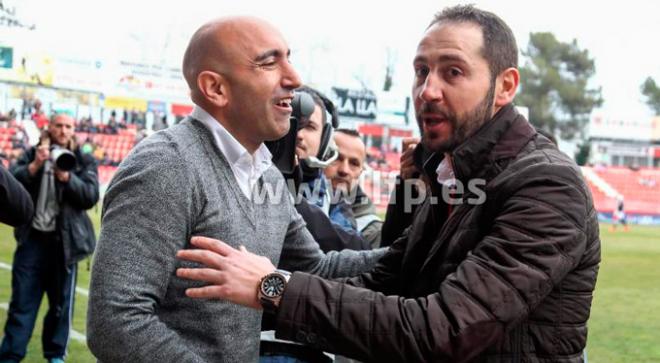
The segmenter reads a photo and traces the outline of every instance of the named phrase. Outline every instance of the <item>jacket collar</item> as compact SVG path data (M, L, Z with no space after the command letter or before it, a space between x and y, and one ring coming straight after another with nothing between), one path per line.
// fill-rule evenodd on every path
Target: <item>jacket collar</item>
M455 177L465 185L471 179L478 177L484 177L488 167L498 161L515 157L536 133L536 131L523 116L518 113L513 105L509 104L502 108L474 134L452 152L452 163ZM433 153L424 164L425 173L435 181L435 170L445 155L441 153Z

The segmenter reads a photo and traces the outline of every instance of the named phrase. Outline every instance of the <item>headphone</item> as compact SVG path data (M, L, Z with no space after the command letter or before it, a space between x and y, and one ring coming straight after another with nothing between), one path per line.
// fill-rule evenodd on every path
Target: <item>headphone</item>
M339 152L333 138L334 130L339 126L339 121L337 111L334 104L324 95L320 92L309 87L303 86L297 91L307 93L321 100L323 104L325 121L322 129L320 146L318 154L302 160L302 164L310 168L321 169L325 168L338 158ZM329 119L326 115L330 115Z

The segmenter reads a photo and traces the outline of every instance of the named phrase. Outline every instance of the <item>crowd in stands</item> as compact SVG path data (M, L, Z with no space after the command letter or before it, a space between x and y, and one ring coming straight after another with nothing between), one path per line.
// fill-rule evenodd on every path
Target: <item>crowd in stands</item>
M135 144L147 136L145 116L144 112L124 112L123 117L118 118L117 114L113 111L105 124L90 117L84 117L78 120L76 127L76 138L81 147L83 152L92 154L101 166L117 166ZM47 127L50 117L44 113L41 102L37 99L30 103L21 110L22 119L18 117L18 113L13 109L6 113L0 112L0 160L8 166L30 147L30 139L26 130L27 123L33 123L37 130L40 131Z

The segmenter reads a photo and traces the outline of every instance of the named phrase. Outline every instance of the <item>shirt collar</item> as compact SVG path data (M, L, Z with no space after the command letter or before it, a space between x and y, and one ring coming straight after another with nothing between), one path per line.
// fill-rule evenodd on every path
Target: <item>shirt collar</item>
M218 121L205 110L196 104L190 116L202 122L211 132L214 138L216 144L226 158L230 165L234 165L241 159L248 157L253 160L254 165L260 174L272 165L272 155L266 146L262 143L252 156L250 155L245 147Z
M445 156L440 163L436 169L437 181L440 185L444 185L451 188L456 185L456 181L452 164L451 160L451 156L445 154Z

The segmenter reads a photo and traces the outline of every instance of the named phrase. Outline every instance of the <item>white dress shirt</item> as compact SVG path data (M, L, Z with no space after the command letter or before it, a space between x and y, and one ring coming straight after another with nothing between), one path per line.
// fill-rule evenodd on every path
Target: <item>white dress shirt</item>
M437 182L441 185L446 185L449 189L453 189L456 185L456 181L453 169L451 158L450 154L445 154L445 156L441 162L438 166L436 170L437 178Z
M248 199L252 200L252 191L261 175L272 165L272 155L266 146L262 143L253 155L248 152L246 148L237 141L232 134L227 131L220 122L203 109L196 105L193 110L190 116L202 122L212 133L216 144L227 160L236 179L241 190Z

